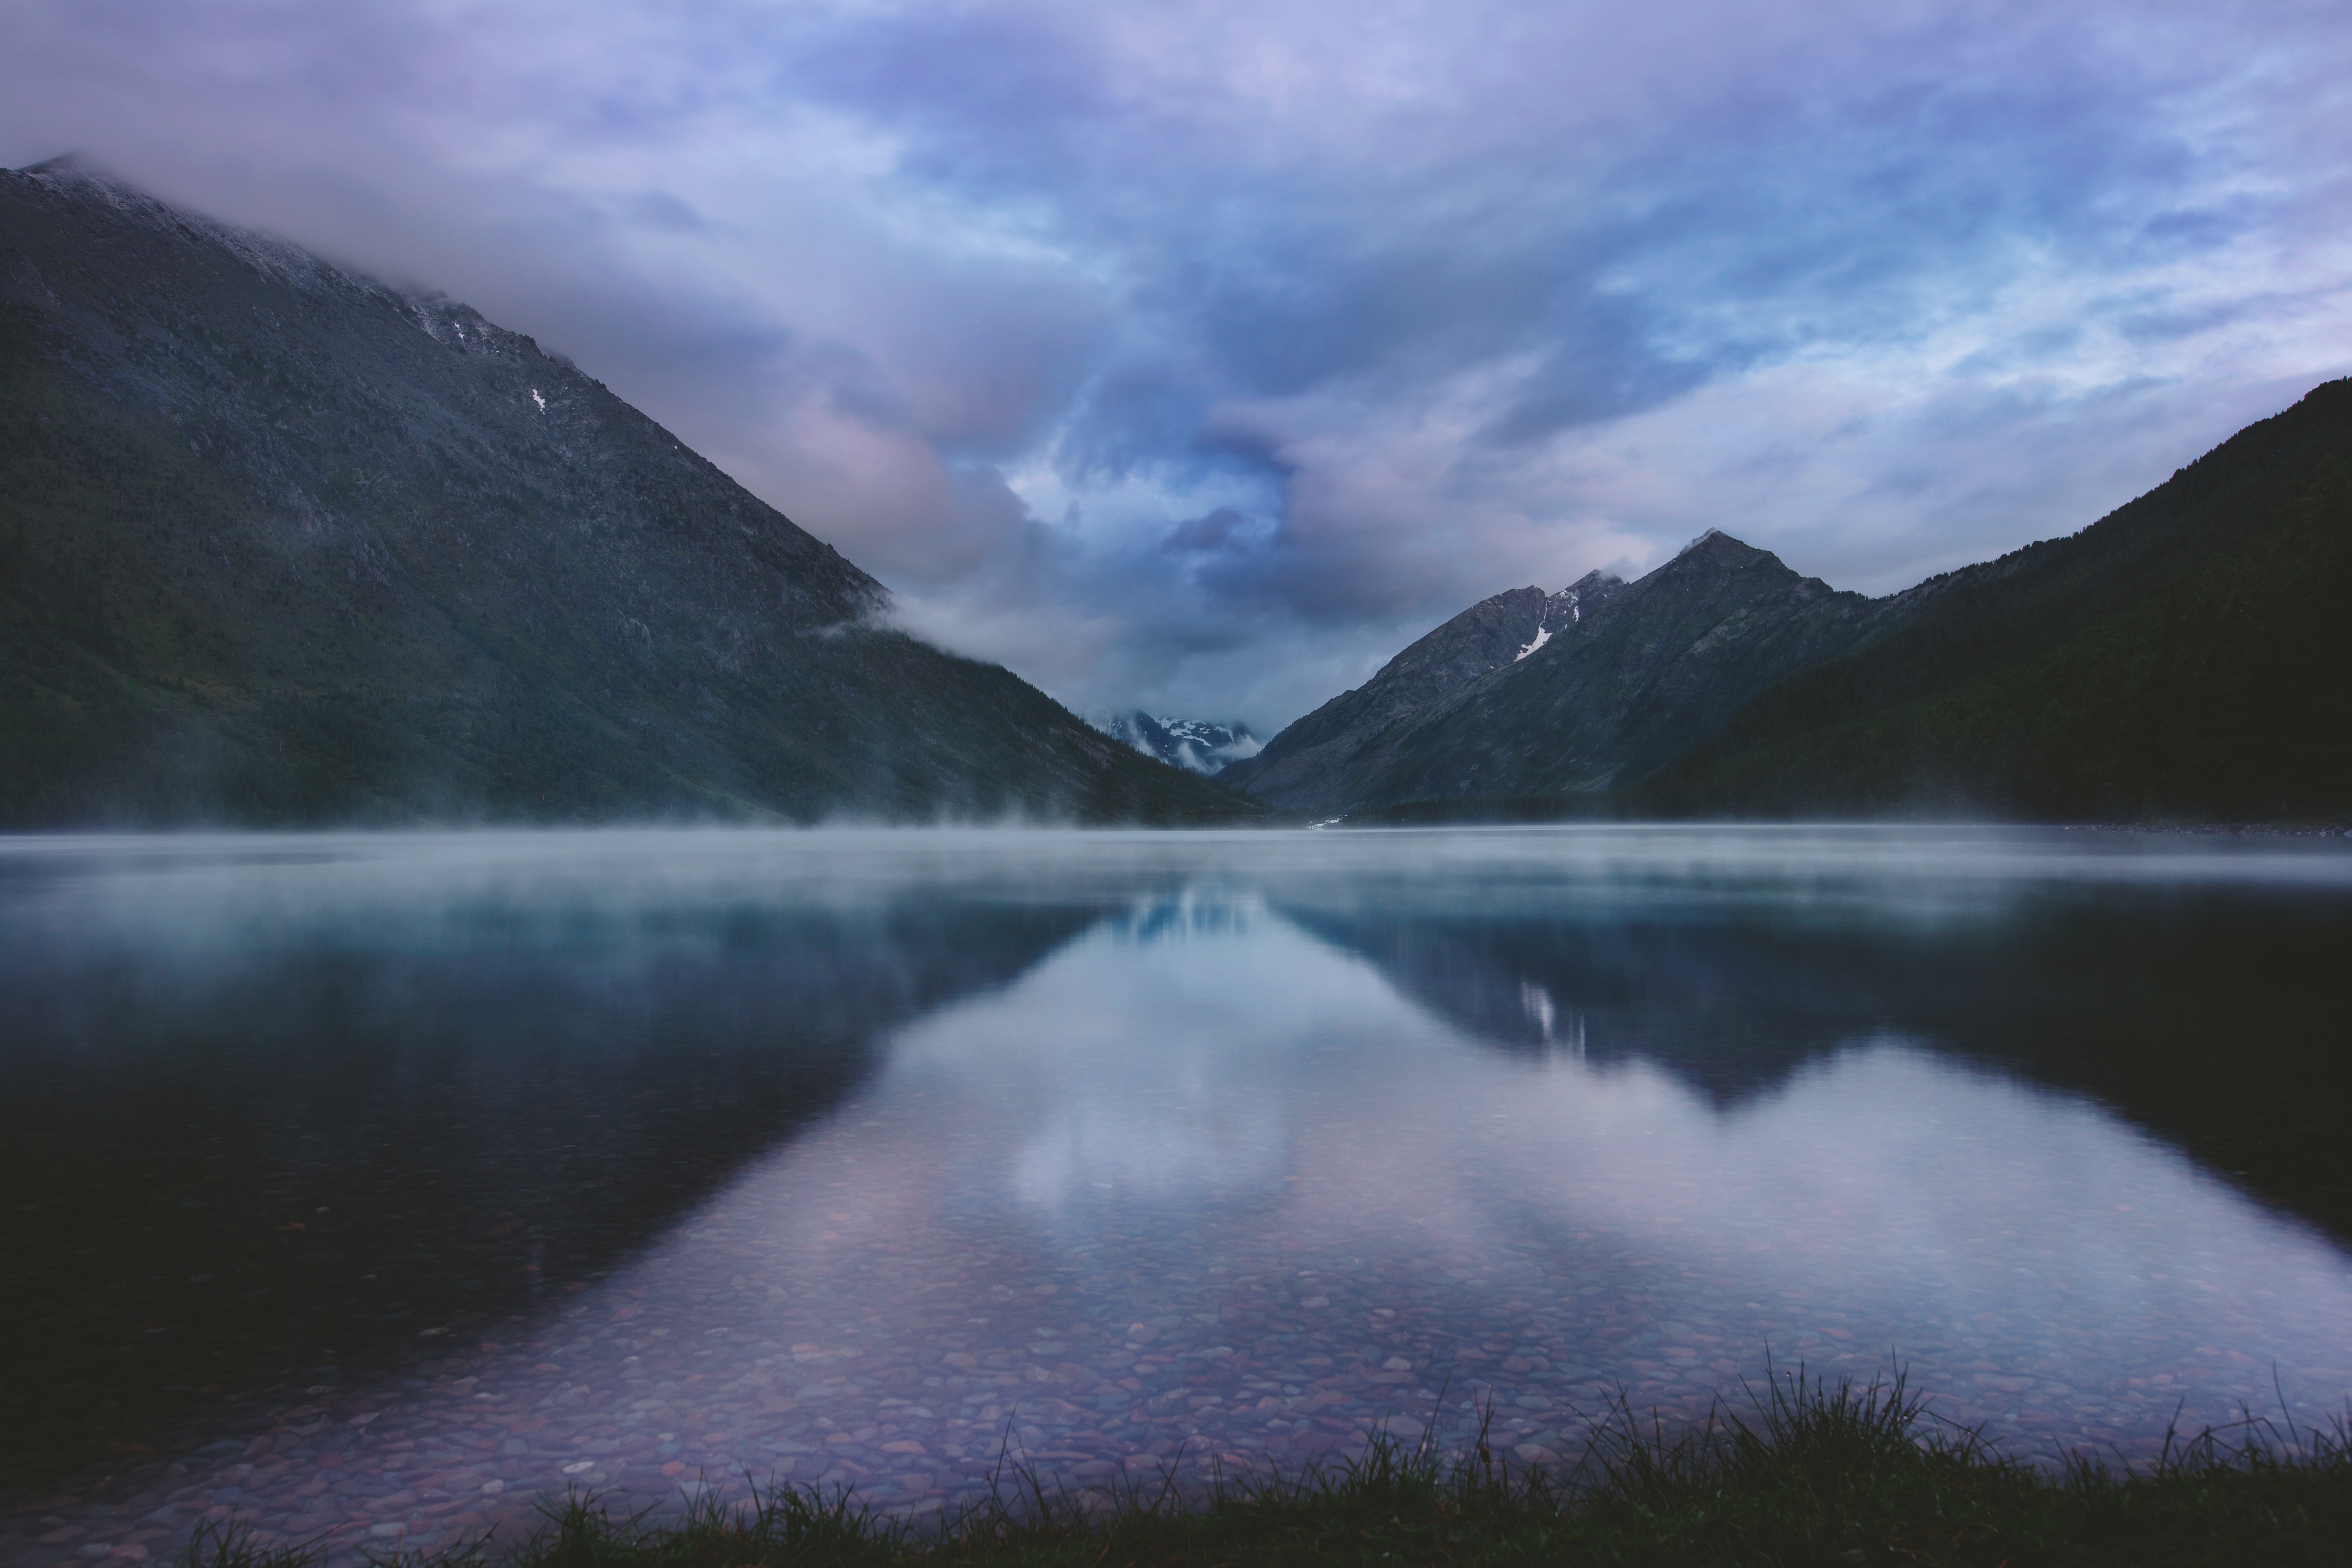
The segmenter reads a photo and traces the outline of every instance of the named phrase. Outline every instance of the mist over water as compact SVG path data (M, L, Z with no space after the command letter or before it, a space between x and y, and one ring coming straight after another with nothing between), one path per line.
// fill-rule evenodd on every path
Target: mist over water
M2026 1453L2149 1457L2167 1430L2261 1414L2321 1422L2352 1398L2352 1206L2330 1142L2351 1104L2330 977L2352 922L2352 855L2275 840L1978 829L1601 827L1380 833L649 832L14 840L0 848L0 1131L9 1194L6 1561L169 1553L205 1518L379 1552L520 1529L533 1498L579 1484L657 1512L746 1476L837 1487L916 1514L954 1510L1009 1456L1073 1485L1344 1458L1384 1427L1460 1444L1484 1417L1517 1463L1572 1464L1612 1398L1689 1421L1775 1365L1864 1379L1900 1363L1939 1413Z

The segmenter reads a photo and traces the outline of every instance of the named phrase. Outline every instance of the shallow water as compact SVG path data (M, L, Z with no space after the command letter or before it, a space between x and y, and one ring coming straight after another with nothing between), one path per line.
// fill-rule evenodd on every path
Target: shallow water
M658 1512L748 1477L821 1484L914 1514L954 1510L1007 1458L1074 1487L1343 1458L1384 1427L1458 1447L1482 1419L1516 1462L1570 1466L1612 1401L1690 1422L1778 1368L1864 1380L1899 1364L1937 1413L2025 1454L2149 1458L2176 1426L2324 1420L2352 1399L2352 1220L2334 1145L2348 1105L2333 968L2352 923L2352 856L2284 842L2045 831L1582 829L1353 834L683 833L19 841L0 850L10 1256L6 1560L168 1556L199 1522L239 1520L353 1554L525 1529L534 1500L577 1484Z

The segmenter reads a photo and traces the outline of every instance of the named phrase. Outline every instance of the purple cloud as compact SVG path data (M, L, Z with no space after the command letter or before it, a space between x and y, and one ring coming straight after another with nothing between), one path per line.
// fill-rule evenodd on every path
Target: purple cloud
M278 232L373 271L444 289L574 358L900 592L910 625L1016 668L1078 707L1139 705L1275 727L1363 675L1433 621L1496 589L1651 561L1719 525L1840 584L1878 590L2084 522L2352 361L2352 157L2334 66L2352 52L2352 16L2325 6L1977 4L1366 5L1346 14L1295 0L1107 7L1077 4L286 4L277 0L15 0L0 76L0 159L16 164L79 147L170 197Z

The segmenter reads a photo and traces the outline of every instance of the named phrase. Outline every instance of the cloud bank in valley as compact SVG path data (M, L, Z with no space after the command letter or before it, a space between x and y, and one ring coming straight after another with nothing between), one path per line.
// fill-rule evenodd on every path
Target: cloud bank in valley
M16 165L76 148L174 200L269 228L389 279L441 287L564 352L899 592L908 622L945 644L1004 662L1077 708L1131 704L1275 728L1349 685L1434 622L1499 588L1646 566L1717 525L1840 585L1878 591L2084 523L2352 362L2352 13L2326 5L1732 4L478 4L437 0L310 7L276 0L13 0L0 75L0 159Z

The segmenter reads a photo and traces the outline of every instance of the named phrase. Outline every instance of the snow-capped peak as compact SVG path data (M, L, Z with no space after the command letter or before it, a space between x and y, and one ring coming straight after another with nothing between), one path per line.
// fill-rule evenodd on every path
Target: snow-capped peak
M1095 717L1090 721L1096 728L1147 755L1198 773L1213 774L1231 763L1255 755L1264 745L1245 726L1149 714L1138 710Z

